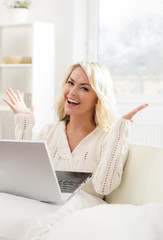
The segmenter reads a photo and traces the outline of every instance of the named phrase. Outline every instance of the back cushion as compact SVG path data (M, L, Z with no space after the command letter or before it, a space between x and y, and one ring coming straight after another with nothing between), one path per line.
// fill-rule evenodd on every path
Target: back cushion
M163 202L163 148L160 148L142 145L138 145L131 144L129 147L129 152L127 161L125 166L121 184L118 188L114 190L111 194L105 196L105 200L109 203L135 204L137 205L146 203L151 202Z

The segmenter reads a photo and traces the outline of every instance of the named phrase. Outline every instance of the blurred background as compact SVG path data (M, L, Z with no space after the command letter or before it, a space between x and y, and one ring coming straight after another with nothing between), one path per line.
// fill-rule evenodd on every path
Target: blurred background
M19 88L23 95L27 105L34 103L36 111L36 119L38 119L38 131L45 122L57 120L54 114L45 113L45 109L48 113L59 94L59 91L64 72L70 64L80 61L93 61L101 63L108 67L112 77L118 106L120 114L125 113L138 105L147 102L150 106L136 115L131 128L130 143L147 144L163 147L163 54L163 0L157 0L70 0L66 1L60 0L31 0L28 11L28 16L25 20L18 19L14 19L11 13L11 7L14 1L0 0L0 56L31 56L32 63L18 64L5 63L3 59L0 64L0 93L2 98L7 87L12 87L14 90ZM14 138L14 120L10 110L6 108L3 104L0 104L0 138ZM45 106L40 109L40 105Z

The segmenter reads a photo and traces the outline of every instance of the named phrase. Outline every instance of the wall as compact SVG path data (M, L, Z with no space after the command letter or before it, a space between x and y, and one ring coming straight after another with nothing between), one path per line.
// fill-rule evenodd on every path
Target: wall
M73 43L71 38L69 37L73 35L73 0L66 1L62 0L33 0L30 15L30 19L33 20L40 20L42 21L51 22L55 24L56 33L55 46L55 62L56 60L55 67L55 88L56 98L57 96L60 88L60 84L62 79L63 72L67 66L71 64L73 60L72 54L73 48Z

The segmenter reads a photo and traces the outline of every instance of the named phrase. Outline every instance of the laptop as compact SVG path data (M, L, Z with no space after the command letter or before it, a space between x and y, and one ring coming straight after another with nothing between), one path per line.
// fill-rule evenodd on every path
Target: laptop
M76 193L91 177L92 173L81 172L59 171L54 170L46 142L5 140L0 140L0 192L8 193L34 199L45 202L52 203L58 205L62 205Z

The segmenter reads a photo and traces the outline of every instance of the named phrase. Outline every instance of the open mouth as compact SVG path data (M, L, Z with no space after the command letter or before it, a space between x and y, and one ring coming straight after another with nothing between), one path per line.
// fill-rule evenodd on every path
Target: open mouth
M77 105L81 104L80 103L76 101L69 98L67 98L67 99L68 104Z

